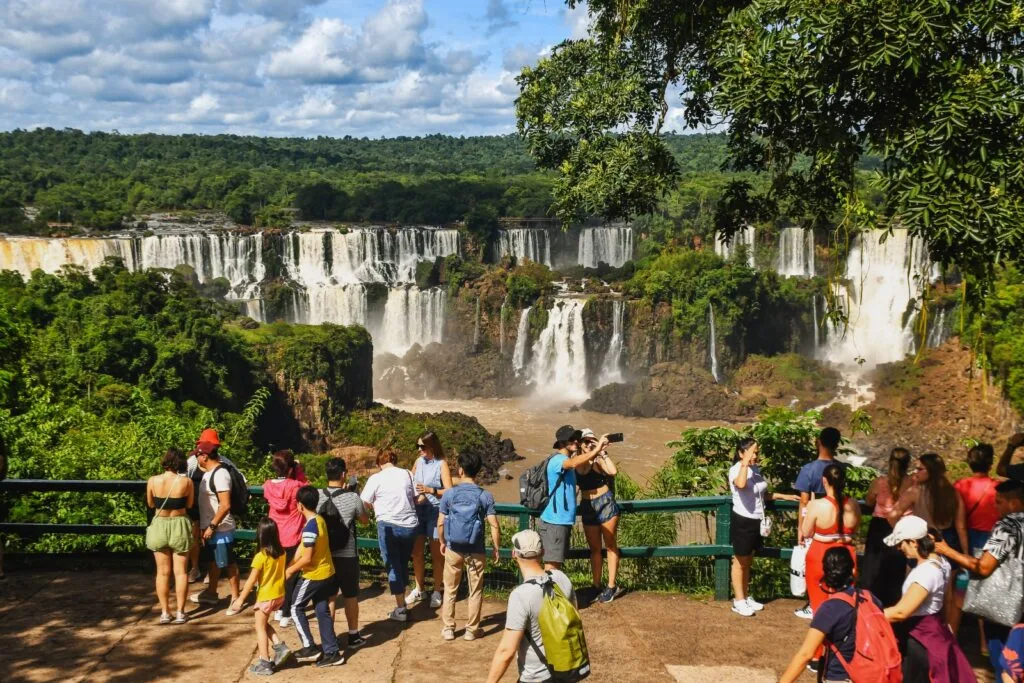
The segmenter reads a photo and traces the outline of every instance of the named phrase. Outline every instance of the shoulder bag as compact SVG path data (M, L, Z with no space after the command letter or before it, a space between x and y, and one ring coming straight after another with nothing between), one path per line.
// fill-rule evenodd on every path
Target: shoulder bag
M1024 605L1024 558L1024 539L1018 539L1018 546L1016 556L1007 558L997 566L994 572L988 578L970 578L964 601L963 610L1002 625L1012 627L1019 623Z

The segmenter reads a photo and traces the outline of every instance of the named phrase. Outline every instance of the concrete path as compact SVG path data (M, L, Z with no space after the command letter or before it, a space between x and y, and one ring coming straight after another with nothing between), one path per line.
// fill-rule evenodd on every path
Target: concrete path
M259 680L246 671L255 659L255 638L250 614L225 617L226 599L215 609L200 609L186 626L159 626L151 578L140 574L100 572L27 574L19 571L0 584L0 681L180 681L212 683ZM755 618L743 619L730 612L728 604L670 595L629 593L610 605L593 605L582 611L593 668L592 682L754 681L775 681L804 635L808 623L791 616L797 601L776 601ZM370 638L368 646L349 654L346 665L330 669L292 665L269 679L276 682L357 680L361 683L437 683L484 680L504 623L504 602L485 601L484 638L468 643L459 636L454 642L441 641L437 612L422 604L412 611L413 620L404 625L386 621L394 602L378 585L366 584L361 595L361 625ZM457 603L457 623L464 624L465 602ZM294 649L298 638L291 628L283 636ZM514 664L504 681L516 681Z

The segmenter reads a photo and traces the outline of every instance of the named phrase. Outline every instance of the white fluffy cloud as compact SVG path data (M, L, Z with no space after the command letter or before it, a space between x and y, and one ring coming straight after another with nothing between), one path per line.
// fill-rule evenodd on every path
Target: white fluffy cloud
M5 114L3 128L46 126L129 131L356 135L510 132L514 127L512 104L517 92L514 76L523 65L536 61L541 45L557 42L577 19L557 8L531 17L523 0L442 0L465 5L439 14L456 25L439 27L434 12L441 0L230 0L0 0L0 108ZM526 27L530 21L547 21L556 34L540 35ZM523 34L513 46L516 30Z

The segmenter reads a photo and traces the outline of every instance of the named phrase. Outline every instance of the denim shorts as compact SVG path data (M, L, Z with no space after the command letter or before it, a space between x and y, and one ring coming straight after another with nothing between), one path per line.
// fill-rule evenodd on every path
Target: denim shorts
M213 561L219 569L223 569L230 565L235 564L236 560L233 547L234 545L234 532L217 532L210 539L203 544L201 552L201 562L207 564Z
M620 514L620 509L615 500L611 490L593 499L581 499L580 508L583 526L598 526L609 521Z
M431 539L438 539L437 530L437 526L439 514L439 508L428 503L416 505L416 513L418 522L416 536L426 536Z

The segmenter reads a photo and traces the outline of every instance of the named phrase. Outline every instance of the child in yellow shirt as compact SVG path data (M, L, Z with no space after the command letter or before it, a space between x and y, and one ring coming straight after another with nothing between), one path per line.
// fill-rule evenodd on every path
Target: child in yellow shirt
M252 570L238 599L232 603L231 609L239 612L246 598L258 582L259 586L254 609L259 661L250 668L250 672L256 675L270 675L292 654L271 624L271 615L284 604L285 592L286 557L280 542L278 528L275 522L267 517L262 517L257 528L257 541L260 549L252 561ZM270 657L271 642L275 657Z

